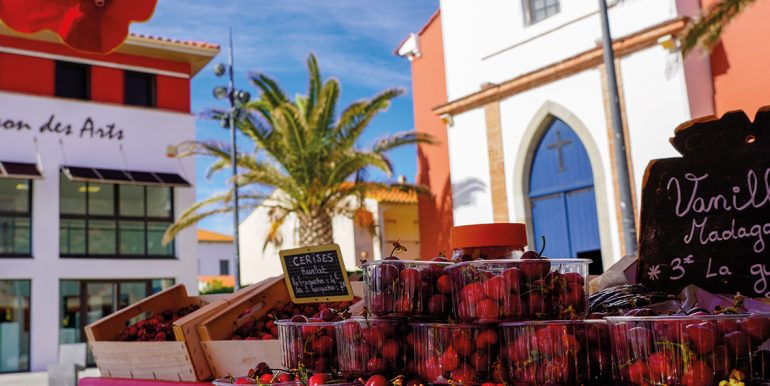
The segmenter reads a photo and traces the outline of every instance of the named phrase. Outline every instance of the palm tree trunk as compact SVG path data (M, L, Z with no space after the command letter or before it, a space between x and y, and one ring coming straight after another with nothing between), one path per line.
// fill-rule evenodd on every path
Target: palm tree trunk
M299 229L299 236L300 246L311 246L331 244L334 242L333 237L332 219L328 214L322 213L313 214L301 214L298 216L300 228Z

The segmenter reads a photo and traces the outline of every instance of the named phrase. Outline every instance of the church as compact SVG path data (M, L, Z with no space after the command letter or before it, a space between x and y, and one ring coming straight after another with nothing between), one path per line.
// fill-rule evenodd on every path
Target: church
M616 162L604 63L599 8L597 1L532 0L510 1L497 0L481 2L441 1L440 8L420 31L407 35L395 52L411 62L415 129L437 136L440 146L418 146L418 182L429 186L434 196L420 198L421 258L429 258L448 248L448 222L425 221L439 215L454 225L496 222L521 222L527 224L530 249L540 249L545 238L547 256L557 258L592 258L591 273L600 273L625 255ZM757 108L770 102L767 86L746 78L753 66L770 63L769 55L751 50L746 43L747 30L768 29L759 15L770 10L768 4L757 4L728 28L719 46L711 53L695 52L684 57L677 48L676 36L701 10L701 2L693 0L650 0L642 1L608 1L608 8L634 212L638 220L645 169L650 160L679 156L668 141L678 124L700 117L743 108L752 119Z

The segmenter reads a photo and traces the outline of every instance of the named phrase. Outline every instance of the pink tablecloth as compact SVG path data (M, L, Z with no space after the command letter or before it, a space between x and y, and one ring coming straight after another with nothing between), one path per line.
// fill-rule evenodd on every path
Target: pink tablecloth
M212 383L186 382L174 382L170 381L148 380L127 379L111 378L98 378L89 377L80 379L78 386L129 386L133 385L148 386L210 386Z

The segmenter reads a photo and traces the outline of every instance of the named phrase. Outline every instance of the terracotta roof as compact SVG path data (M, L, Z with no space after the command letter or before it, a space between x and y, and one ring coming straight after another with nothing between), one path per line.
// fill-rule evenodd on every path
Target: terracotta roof
M373 199L379 202L395 203L404 204L417 204L417 197L416 193L412 192L406 192L395 189L385 190L375 191L367 193L366 197Z
M223 286L228 287L233 287L235 282L234 275L224 275L212 276L202 275L197 278L200 283L213 284L214 281L219 281Z
M197 229L197 238L199 242L207 242L226 243L230 243L233 241L233 237L231 236L215 232L203 229Z
M165 43L175 44L199 48L212 49L220 49L220 46L217 44L207 42L190 40L185 40L168 38L150 35L140 34L134 33L130 33L129 36L133 38L153 40Z

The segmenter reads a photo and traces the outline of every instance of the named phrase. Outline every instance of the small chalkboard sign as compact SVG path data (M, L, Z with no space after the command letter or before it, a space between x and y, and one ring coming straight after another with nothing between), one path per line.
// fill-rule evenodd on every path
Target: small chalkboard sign
M338 244L299 248L279 251L279 255L284 272L284 278L292 301L296 304L335 301L349 301L353 299L353 293Z
M647 167L643 184L638 279L651 288L676 293L689 284L694 284L714 293L729 294L739 293L752 297L770 297L770 109L766 107L759 111L753 124L742 111L728 113L720 119L712 117L691 121L677 128L671 143L684 157L654 160Z

